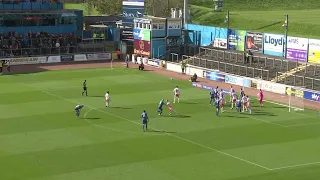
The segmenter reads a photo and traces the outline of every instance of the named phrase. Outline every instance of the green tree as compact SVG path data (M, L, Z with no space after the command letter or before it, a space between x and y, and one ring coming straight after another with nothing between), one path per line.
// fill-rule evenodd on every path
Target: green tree
M95 4L97 11L98 11L102 14L111 15L122 14L122 0L93 0L91 1Z

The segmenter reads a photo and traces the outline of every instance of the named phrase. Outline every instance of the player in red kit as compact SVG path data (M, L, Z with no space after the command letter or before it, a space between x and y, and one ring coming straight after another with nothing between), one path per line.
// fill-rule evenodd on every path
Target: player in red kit
M260 106L263 106L263 93L261 89L260 90L258 94L259 98Z

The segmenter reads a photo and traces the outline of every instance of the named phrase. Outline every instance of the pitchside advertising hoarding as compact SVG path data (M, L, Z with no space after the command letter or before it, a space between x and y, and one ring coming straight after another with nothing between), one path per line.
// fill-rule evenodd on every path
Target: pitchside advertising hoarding
M308 91L304 91L304 99L313 101L320 102L320 93L318 92Z
M297 98L304 98L304 90L300 90L293 87L287 87L286 90L286 95L290 96L290 95Z
M302 62L307 62L308 50L308 40L307 38L303 38L293 37L288 36L287 39L287 51L286 53L287 59L292 60L294 60Z
M151 54L150 50L151 48L151 46L150 41L146 41L142 40L134 39L134 54L144 56L148 56L148 58Z
M241 51L244 51L245 49L245 41L246 31L240 30L233 30L229 29L228 34L228 38L229 42L228 40L229 49Z
M211 72L207 71L205 75L206 79L212 80L214 81L225 82L225 75L223 74L218 73L214 72Z
M246 49L252 51L250 52L255 52L262 53L263 49L263 33L255 32L247 32L246 35Z
M316 63L320 64L320 40L313 39L309 39L309 45L308 58L308 62L312 63Z
M123 0L122 3L122 23L128 25L133 25L134 18L138 18L143 17L144 13L144 0Z
M285 40L284 35L275 34L271 34L265 33L264 36L263 41L264 39L263 48L263 53L265 54L277 56L284 56L283 51Z
M245 79L241 77L238 77L229 75L225 75L225 82L231 84L237 85L250 88L251 86L251 81L249 79Z

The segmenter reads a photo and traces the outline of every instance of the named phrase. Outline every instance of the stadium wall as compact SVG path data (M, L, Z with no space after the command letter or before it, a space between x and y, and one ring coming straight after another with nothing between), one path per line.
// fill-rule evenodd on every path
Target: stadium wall
M288 60L301 62L303 63L307 62L320 64L320 40L289 36L285 37L285 35L281 34L275 34L258 32L254 32L239 30L228 29L224 28L216 27L205 26L192 24L186 24L184 28L188 30L196 32L201 34L200 43L198 43L194 37L189 38L189 43L195 45L208 46L217 48L228 49L243 51L249 50L253 52L276 56L286 56ZM285 44L287 44L287 48L284 48Z

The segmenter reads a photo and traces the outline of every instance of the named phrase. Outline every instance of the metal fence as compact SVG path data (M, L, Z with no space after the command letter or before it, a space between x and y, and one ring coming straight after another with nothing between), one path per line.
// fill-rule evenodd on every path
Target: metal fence
M270 74L269 70L265 70L265 69L251 67L240 65L224 62L212 60L205 59L203 58L194 57L189 61L187 62L191 65L192 65L205 68L214 70L218 70L224 72L252 78L257 78L265 80L270 80L269 75Z
M309 77L297 75L289 75L286 73L281 72L277 72L277 77L281 75L284 77L280 79L276 78L276 82L279 83L295 86L303 87L309 89L316 90L320 91L320 79Z

